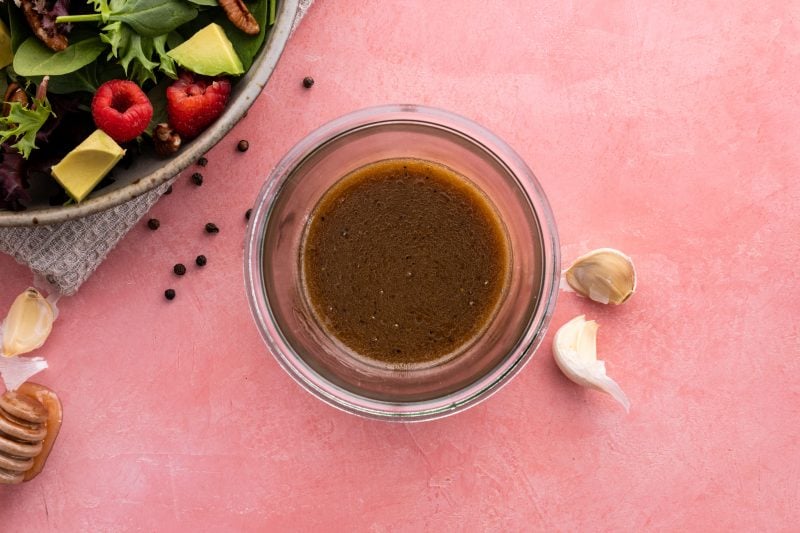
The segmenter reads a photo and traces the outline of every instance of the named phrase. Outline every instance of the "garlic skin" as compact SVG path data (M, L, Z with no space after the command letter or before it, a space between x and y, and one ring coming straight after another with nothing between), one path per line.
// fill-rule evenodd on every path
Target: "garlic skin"
M625 394L616 382L607 376L604 362L597 359L596 344L598 325L594 320L586 321L584 314L574 318L565 324L557 331L553 343L553 354L557 365L570 380L584 387L592 388L609 394L619 402L625 408L626 412L630 412L630 402Z
M55 305L34 288L28 288L16 298L0 328L0 355L7 357L11 357L37 349L43 345L50 333L57 313Z
M13 391L17 389L30 378L49 367L45 359L41 357L16 357L6 358L0 357L0 379L4 383L6 390Z
M619 305L629 299L636 289L636 272L631 258L618 250L610 248L600 248L581 256L565 271L564 276L568 284L578 293L599 303Z

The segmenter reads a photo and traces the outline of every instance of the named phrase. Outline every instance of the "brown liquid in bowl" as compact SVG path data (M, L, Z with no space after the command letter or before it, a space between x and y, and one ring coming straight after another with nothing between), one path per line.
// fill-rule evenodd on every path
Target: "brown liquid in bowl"
M363 166L344 177L326 192L310 216L300 254L304 291L316 318L329 333L359 355L393 365L427 363L452 356L478 336L492 319L507 287L510 271L510 251L505 229L490 201L467 179L445 166L419 159L391 159Z

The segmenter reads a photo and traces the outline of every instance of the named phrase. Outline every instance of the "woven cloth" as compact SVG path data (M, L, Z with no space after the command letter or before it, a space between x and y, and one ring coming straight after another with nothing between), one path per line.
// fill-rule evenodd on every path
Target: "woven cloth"
M0 251L9 254L22 264L29 266L33 272L45 278L64 295L73 295L102 262L107 255L128 232L150 209L160 198L172 183L170 182L117 207L79 219L47 226L0 228ZM300 0L299 7L292 30L296 28L314 0Z

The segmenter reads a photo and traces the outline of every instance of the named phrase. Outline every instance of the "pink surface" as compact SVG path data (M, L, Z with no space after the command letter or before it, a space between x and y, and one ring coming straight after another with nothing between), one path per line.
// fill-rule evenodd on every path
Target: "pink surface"
M162 229L135 228L76 296L63 301L61 318L43 351L52 367L37 379L58 391L66 409L61 435L43 475L22 487L0 488L0 530L356 529L373 531L466 530L793 530L800 516L800 295L797 262L800 257L800 109L800 7L791 1L667 2L394 1L376 2L318 1L291 41L271 81L245 120L208 155L208 168L188 171L153 211ZM337 412L301 390L268 354L249 315L242 280L243 215L269 171L285 151L313 128L352 109L393 101L435 105L474 118L504 138L528 161L548 194L558 222L565 262L592 247L613 246L633 256L640 276L640 289L630 302L611 310L562 292L550 332L534 359L515 380L489 401L454 417L415 426L374 422ZM600 321L599 352L634 404L628 416L608 396L577 388L560 374L549 352L554 329L580 312ZM29 284L30 274L6 257L0 257L0 312ZM170 273L178 260L192 266L184 279ZM222 227L216 237L202 233L207 220ZM187 180L197 170L207 178L200 189ZM238 139L250 139L251 149L243 154L234 150ZM166 302L161 293L169 286L178 290L176 301ZM200 252L210 261L201 271L192 262ZM307 74L317 81L310 91L300 85Z

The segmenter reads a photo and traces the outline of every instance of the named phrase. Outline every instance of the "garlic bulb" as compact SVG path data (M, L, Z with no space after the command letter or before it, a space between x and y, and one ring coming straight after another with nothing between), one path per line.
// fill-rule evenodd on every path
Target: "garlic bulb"
M6 357L11 357L34 350L42 346L51 332L53 322L56 316L56 310L53 304L34 288L29 288L15 299L0 329L0 354Z
M595 321L586 321L584 315L580 315L563 325L556 333L553 344L553 350L555 361L563 373L572 381L582 386L596 389L609 394L613 397L629 412L630 408L630 402L622 390L616 382L607 376L604 362L597 359L596 348L596 340L598 325Z
M580 257L563 273L567 283L578 293L600 303L617 305L623 303L634 293L636 286L636 275L633 263L630 257L617 250L609 248L599 248Z

